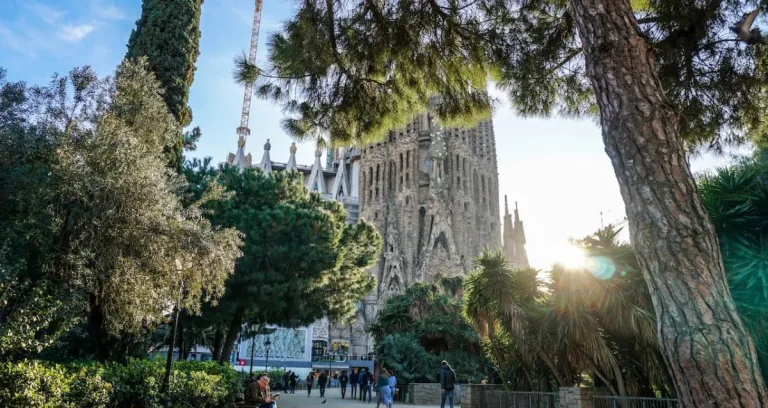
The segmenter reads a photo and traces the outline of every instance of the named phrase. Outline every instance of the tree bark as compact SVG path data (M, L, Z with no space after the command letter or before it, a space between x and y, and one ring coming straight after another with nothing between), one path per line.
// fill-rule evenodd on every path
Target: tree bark
M726 282L723 264L715 231L699 198L680 135L676 111L666 98L659 80L651 46L640 32L628 0L569 0L584 51L587 74L592 84L600 110L603 139L617 177L626 208L632 244L649 287L658 321L657 328L662 352L682 405L686 407L759 407L768 405L768 393L760 372L755 348L736 310Z
M539 351L539 356L551 370L557 381L561 387L569 387L574 384L568 382L565 378L560 372L558 368L554 363L552 359L543 351Z
M221 327L216 327L212 348L212 357L213 361L219 362L221 354L225 337L225 332L224 334L225 329Z
M244 313L244 309L238 308L235 312L227 330L226 336L223 344L222 351L218 361L220 364L224 364L225 361L229 361L229 358L234 346L234 342L238 333L239 333L243 323Z

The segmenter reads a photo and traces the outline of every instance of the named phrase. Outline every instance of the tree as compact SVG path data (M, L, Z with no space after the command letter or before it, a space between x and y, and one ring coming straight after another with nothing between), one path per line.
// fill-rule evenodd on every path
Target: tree
M120 352L103 347L110 337L118 338L140 332L163 321L163 312L171 305L196 313L203 301L212 302L223 294L225 281L232 272L240 243L236 229L214 227L202 215L200 206L220 197L223 191L210 187L199 201L185 206L179 194L186 184L178 175L168 173L161 151L173 138L179 129L162 100L160 88L143 59L123 62L113 79L99 80L90 68L76 68L67 76L55 76L47 88L5 82L0 75L0 87L4 96L0 116L0 142L4 153L0 163L0 212L0 342L0 355L18 357L40 352L79 322L86 340L79 346L89 348L98 358L107 359Z
M654 328L655 322L648 290L631 249L615 240L619 232L610 226L578 242L583 247L594 264L587 270L569 270L556 265L545 279L538 270L530 269L510 270L501 252L484 252L477 260L478 268L467 277L464 313L486 338L484 348L489 358L496 362L500 375L520 389L528 390L545 389L555 382L561 386L573 386L583 382L582 374L587 374L617 395L655 396L659 393L670 395L671 382L666 374Z
M699 181L700 191L704 204L717 230L727 275L728 284L740 315L755 341L764 378L768 378L768 328L764 323L768 317L768 231L768 171L763 151L759 151L756 157L730 167L719 169L712 174L706 175Z
M347 225L347 215L340 203L333 201L323 201L319 195L306 189L301 182L301 175L296 172L274 172L267 174L258 169L241 169L223 165L213 176L201 178L203 187L206 182L219 183L235 196L228 202L214 202L205 208L212 223L220 227L237 228L244 236L243 256L238 260L234 275L227 282L225 296L216 304L207 306L202 315L206 323L218 328L214 343L215 355L220 362L228 361L235 339L243 324L254 325L274 324L286 327L306 325L324 316L340 321L353 315L357 301L374 288L375 281L365 270L375 262L380 250L381 238L373 226L365 221L354 225ZM200 163L192 163L189 172L202 174L211 173L212 169Z
M168 109L182 128L190 124L192 120L192 113L188 105L189 91L193 81L196 61L199 55L200 27L200 19L203 0L143 0L141 16L129 38L126 58L146 57L151 71L160 82L164 90L163 97ZM189 143L190 137L200 133L198 129L184 136L180 130L174 138L174 142L166 151L170 167L178 171L183 167L182 150Z
M765 83L757 51L721 37L724 25L738 18L739 2L650 1L636 13L628 0L487 0L402 2L373 1L350 4L333 0L304 1L285 28L270 39L270 68L239 70L241 80L260 80L256 93L282 103L289 116L283 127L297 137L328 133L336 143L378 141L390 127L404 125L417 110L426 110L430 96L441 96L430 109L442 120L466 119L488 112L487 81L491 75L511 94L515 107L523 114L549 114L554 107L567 114L599 113L606 151L614 167L629 220L631 242L649 286L655 310L662 353L684 406L759 406L768 402L768 392L760 372L755 349L726 285L725 272L714 229L701 202L687 160L686 140L691 147L702 138L715 142L753 130L758 132L763 98L759 86ZM640 23L652 23L643 32Z
M476 384L491 371L488 363L483 357L477 333L461 313L461 298L454 295L461 283L457 278L444 278L436 284L417 283L409 287L404 293L395 295L388 299L385 306L369 329L375 341L377 359L383 366L394 369L398 374L398 380L405 383L420 381L438 381L438 369L441 360L449 360L456 370L459 380L468 380Z

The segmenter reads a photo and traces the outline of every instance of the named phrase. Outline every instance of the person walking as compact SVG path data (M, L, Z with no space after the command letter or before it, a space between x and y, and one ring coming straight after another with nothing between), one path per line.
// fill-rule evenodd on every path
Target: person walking
M321 399L325 396L325 392L326 386L328 382L329 376L327 375L325 371L323 371L320 375L318 379L318 383L320 394Z
M346 392L347 388L347 384L349 380L346 370L343 370L339 378L342 399L345 399Z
M368 370L366 375L367 377L367 384L368 402L371 403L373 387L374 385L374 377L373 373L369 370Z
M358 389L359 377L358 369L353 369L349 377L349 382L351 386L351 398L354 399L356 398L357 390Z
M289 378L289 384L290 392L291 394L295 394L295 390L297 385L298 377L298 376L295 372L291 372L291 374Z
M379 372L378 377L376 383L378 395L377 393L377 403L376 407L378 408L382 402L385 406L385 407L390 408L392 403L392 390L390 386L390 377L389 372L385 368L381 368Z
M282 382L283 387L283 391L284 393L288 393L289 383L290 376L292 372L293 371L289 370L288 371L284 373L283 378L283 384Z
M314 381L314 377L312 372L311 372L307 375L306 380L306 382L308 394L308 398L311 394L311 392Z
M453 394L456 382L456 374L447 361L443 360L441 363L440 373L441 397L441 408L445 408L446 397L448 399L450 408L454 408L453 401Z
M366 394L368 394L368 398L370 402L369 382L368 372L365 368L360 374L360 380L359 378L360 386L360 401L366 402L365 401Z
M397 387L397 380L395 375L393 371L391 373L390 371L389 384L391 389L392 397L392 402L390 403L390 407L392 406L396 395Z

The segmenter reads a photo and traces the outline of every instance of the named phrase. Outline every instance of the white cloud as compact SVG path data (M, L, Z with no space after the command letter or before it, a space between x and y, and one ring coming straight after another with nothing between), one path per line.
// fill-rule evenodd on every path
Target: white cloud
M125 14L120 9L113 5L109 5L99 10L96 14L100 17L105 19L114 20L122 20L126 18Z
M94 26L90 24L82 24L80 25L65 25L61 28L60 35L63 40L70 42L78 42L84 38L94 30Z
M0 23L0 46L5 46L22 54L28 57L35 58L38 54L26 39L20 37L17 32L16 32L1 22Z
M55 24L59 22L62 18L64 16L65 12L43 4L34 1L30 1L26 3L26 8L40 19L49 24Z
M96 17L107 20L122 20L126 18L126 15L121 9L114 5L100 0L91 0L91 9Z

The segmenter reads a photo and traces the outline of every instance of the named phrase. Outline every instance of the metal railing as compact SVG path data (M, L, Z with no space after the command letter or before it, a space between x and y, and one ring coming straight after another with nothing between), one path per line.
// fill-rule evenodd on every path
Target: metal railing
M372 353L368 355L349 354L339 353L333 353L329 354L312 354L312 362L339 362L339 363L351 361L373 361L374 357Z
M558 393L552 392L493 391L485 391L480 394L480 407L485 408L557 408L559 403L559 398Z
M682 406L677 399L650 398L634 397L599 396L593 397L594 403L594 408L679 408Z

